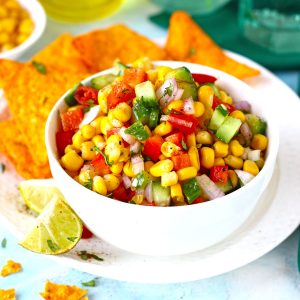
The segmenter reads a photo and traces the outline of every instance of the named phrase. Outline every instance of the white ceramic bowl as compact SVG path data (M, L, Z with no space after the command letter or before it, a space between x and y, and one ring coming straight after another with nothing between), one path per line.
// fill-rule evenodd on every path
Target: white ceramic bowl
M268 125L267 134L269 138L269 143L265 165L259 174L247 185L228 195L211 201L193 205L169 207L152 207L128 204L102 196L84 187L71 178L63 169L58 160L55 139L55 134L58 128L58 112L66 110L66 105L62 97L54 107L49 116L46 127L46 142L52 174L68 202L87 226L95 235L113 245L131 252L150 255L177 255L196 251L210 246L224 239L234 232L248 218L258 201L259 197L268 184L274 169L279 141L277 127L272 118L268 113L268 108L255 92L243 82L229 75L217 70L199 65L180 62L160 61L154 65L165 65L174 68L182 66L188 67L191 72L212 75L218 78L217 84L229 93L235 100L248 100L252 105L252 111L267 121ZM82 81L85 85L95 76L111 72L107 70Z
M7 59L17 59L27 50L34 44L36 43L43 33L45 29L46 25L46 15L44 10L40 3L36 0L18 0L19 3L29 12L30 16L33 21L35 25L34 29L32 33L28 39L21 44L14 48L10 50L4 52L0 52L0 59L4 58Z

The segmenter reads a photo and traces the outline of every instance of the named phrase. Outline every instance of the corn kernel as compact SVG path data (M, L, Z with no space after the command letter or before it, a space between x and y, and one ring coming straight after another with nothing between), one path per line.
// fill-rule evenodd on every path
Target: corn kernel
M234 169L241 169L243 166L243 159L240 158L232 155L228 155L228 156L224 158L225 163L229 166Z
M197 171L200 170L200 162L198 148L197 150L196 146L191 146L188 151L188 153L190 160L192 166L196 168Z
M94 146L94 143L91 141L86 141L81 144L81 155L84 160L92 160L96 155L97 154L96 151L92 150Z
M3 44L8 43L10 39L9 38L9 34L7 33L2 32L1 34L0 32L0 44Z
M264 151L267 147L268 142L268 138L264 135L260 134L255 134L251 142L251 147L256 150L259 150Z
M264 165L264 160L265 159L261 158L255 162L257 165L260 171L263 167Z
M231 111L230 116L238 119L242 121L243 122L247 121L246 120L246 118L243 112L239 110L236 110L232 112Z
M107 99L108 96L112 89L112 86L110 85L105 87L98 92L98 104L99 102L101 112L106 114L108 110Z
M197 169L194 167L193 166L189 167L183 168L177 171L178 179L181 181L193 178L194 177L197 175Z
M215 153L213 149L208 147L202 147L200 150L201 157L200 162L202 166L208 169L209 169L214 165Z
M162 136L169 134L172 130L172 125L168 122L164 122L160 123L154 130L154 133L159 135Z
M80 171L80 174L78 176L78 182L82 184L83 185L84 185L96 176L96 172L91 170L83 170L85 171Z
M237 185L238 183L238 178L236 172L232 170L229 170L228 173L229 178L234 189Z
M166 74L167 74L174 69L171 68L166 66L160 66L156 68L157 74L158 81L159 80L164 81L165 79Z
M239 157L243 155L245 150L243 146L236 140L232 140L229 144L229 149L231 153L235 156Z
M91 122L90 125L94 127L96 129L96 133L98 136L101 132L101 122L103 118L103 116L100 116L98 117Z
M133 195L132 201L136 204L141 204L143 202L144 198L144 196L142 195L135 195L134 197Z
M106 194L107 196L107 189L104 179L100 176L95 176L93 179L93 181L92 190L100 194L105 196Z
M175 155L179 152L181 148L175 144L171 142L164 142L161 146L161 151L164 156L169 158L170 157Z
M147 57L143 57L141 58L140 58L136 60L132 63L132 67L134 68L138 68L142 69L146 71L152 68L152 64L151 60Z
M187 146L189 147L196 146L196 138L195 133L193 133L188 135L187 136Z
M164 155L162 153L159 157L160 162L162 160L164 160L168 158Z
M112 125L114 127L115 127L119 128L123 126L123 123L117 119L115 117L113 113L113 110L109 110L107 117L108 117L109 121Z
M120 174L122 172L124 164L123 162L119 162L114 164L110 167L111 172L116 175Z
M111 192L115 190L120 184L120 179L116 176L112 174L107 174L103 176L103 178L105 182L107 189L108 192Z
M19 28L19 32L25 34L30 34L32 32L33 28L33 24L30 18L26 18L28 19L25 19L20 23Z
M106 116L102 118L100 127L101 129L101 133L105 135L107 134L107 131L113 128L113 126L110 122L107 116Z
M64 152L65 154L71 151L75 150L77 153L78 150L72 145L67 145L65 149L64 148Z
M95 135L92 139L92 143L93 142L95 146L101 150L103 150L106 145L106 143L103 136L99 135Z
M195 101L194 104L195 113L194 114L195 117L200 117L204 114L205 110L205 107L203 103L199 101Z
M154 164L150 169L150 174L153 176L158 177L162 176L163 173L166 173L171 172L174 166L172 160L166 159L164 160L162 160Z
M199 101L203 103L205 107L212 107L214 94L214 91L212 87L208 85L202 85L198 90L198 97Z
M77 171L81 168L84 163L84 161L75 151L71 151L67 153L61 158L61 162L63 166L63 167L69 171Z
M154 85L157 79L157 71L152 69L151 69L147 71L146 70L148 80L150 80Z
M222 102L229 104L232 104L233 102L232 98L224 91L220 90L220 94Z
M245 160L243 166L243 170L255 176L259 173L259 169L256 163L250 160Z
M126 122L130 120L132 114L132 110L130 106L125 102L121 102L123 103L119 103L113 110L113 116L118 120L121 122Z
M213 146L214 148L215 153L215 157L224 157L228 155L228 151L229 147L228 144L224 143L220 141L216 141L218 142L215 142Z
M163 173L161 177L161 184L164 188L165 187L171 186L177 184L178 180L177 172L173 171L168 173Z
M184 101L180 100L176 100L172 101L167 107L167 110L171 111L172 110L178 110L178 111L182 110L184 105Z
M146 161L144 164L145 171L149 173L150 173L150 168L155 164L151 161Z
M119 162L127 162L129 160L130 156L130 149L128 148L123 148L122 147L121 152L119 159Z
M126 175L129 177L134 177L135 175L133 171L132 165L131 161L128 161L125 165L123 169L123 171L125 174Z
M214 166L225 166L225 162L223 158L219 157L215 158L214 162Z
M196 139L197 143L205 145L212 145L213 143L213 138L211 134L207 131L199 131L196 135Z
M72 138L72 142L75 149L80 150L81 146L81 145L85 140L82 135L80 131L79 131L75 133Z
M171 186L170 188L170 192L172 200L175 204L180 203L185 203L184 198L182 191L181 185L178 183L176 184Z
M84 139L88 140L94 137L96 133L96 129L92 126L88 124L84 125L83 125L80 130L82 135Z

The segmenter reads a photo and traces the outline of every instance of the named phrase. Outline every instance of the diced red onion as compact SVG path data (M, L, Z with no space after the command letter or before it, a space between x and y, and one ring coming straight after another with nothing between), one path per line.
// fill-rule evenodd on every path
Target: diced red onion
M250 149L251 148L248 147L244 148L244 152L242 156L240 157L244 160L247 160L248 158L248 154L250 150Z
M161 115L160 121L163 122L168 121L169 117L168 115Z
M199 185L203 191L207 196L210 200L220 197L224 196L225 195L223 191L219 189L216 185L207 175L203 174L204 175L198 176L196 178Z
M145 197L146 199L150 204L153 200L153 194L152 185L152 181L149 182L151 183L148 183L145 189Z
M261 150L250 150L248 153L247 157L249 160L256 161L260 160L260 158Z
M93 166L89 164L85 164L85 166L84 164L80 171L81 172L85 171L89 171L96 172L96 168Z
M241 181L243 185L245 185L251 181L254 177L253 175L248 172L240 170L235 170L235 171L237 175Z
M247 101L240 101L235 103L234 102L234 107L238 110L240 110L246 112L251 112L251 104Z
M248 124L245 122L241 125L240 130L241 134L245 137L246 141L250 141L252 137L252 133L250 128Z
M131 187L131 181L129 177L125 174L123 174L122 177L122 179L125 189L127 189Z
M192 97L190 97L185 100L184 101L183 110L185 114L192 115L195 113L194 100L193 101Z
M121 127L119 131L119 135L121 136L123 140L127 142L129 145L130 143L130 145L135 143L136 142L136 138L132 135L130 134L126 134L125 132L126 128L125 127Z
M139 153L140 149L141 149L141 145L139 141L134 142L136 143L130 145L130 152L135 153L135 154Z
M176 93L175 98L174 96L174 100L180 100L184 92L184 89L181 89L179 88Z
M170 102L175 99L175 96L177 92L178 88L177 82L176 82L175 78L169 78L171 79L167 79L162 85L162 86L157 89L156 94L156 95L160 102L160 104L163 108Z
M84 117L79 126L79 128L87 124L89 124L99 115L100 111L100 105L96 105L96 106L91 107L89 111L84 114Z
M131 158L133 173L136 175L142 171L144 170L144 163L143 158L139 155L135 155Z

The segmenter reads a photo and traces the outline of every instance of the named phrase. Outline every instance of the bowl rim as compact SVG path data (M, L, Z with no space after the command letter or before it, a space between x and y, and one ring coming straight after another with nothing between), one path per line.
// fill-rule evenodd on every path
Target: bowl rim
M18 0L19 4L26 10L27 10L35 26L30 36L22 43L14 48L0 53L0 59L8 59L17 55L21 53L31 47L40 38L44 31L46 27L47 19L45 11L41 4L36 0Z
M131 209L154 211L163 210L168 212L173 211L194 209L198 206L200 208L206 206L216 205L220 202L229 201L232 197L236 198L241 196L245 193L250 192L257 182L267 175L268 170L272 169L272 174L268 174L270 179L273 172L279 147L279 130L278 125L273 116L268 115L267 122L268 126L267 131L271 126L272 130L272 141L267 144L272 144L272 149L268 148L268 155L263 168L260 171L249 183L229 194L204 202L191 205L175 206L168 206L164 207L160 206L133 205L98 194L97 197L103 198L112 205L127 207ZM45 141L51 169L53 163L60 174L67 184L73 185L80 189L92 197L94 197L96 193L84 187L70 176L67 173L60 164L54 151L52 152L50 123L56 118L57 121L57 113L61 107L65 104L64 100L65 96L69 93L70 89L61 96L52 109L47 120L45 130ZM227 79L247 90L251 92L251 97L254 96L260 98L253 88L244 82L222 71L206 66L198 64L179 61L152 61L153 65L156 66L164 65L172 67L186 66L187 68L192 67L200 68L203 73L217 77L217 80L222 77L227 77ZM89 83L95 77L113 72L113 68L110 68L92 75L82 80L81 83L85 85Z

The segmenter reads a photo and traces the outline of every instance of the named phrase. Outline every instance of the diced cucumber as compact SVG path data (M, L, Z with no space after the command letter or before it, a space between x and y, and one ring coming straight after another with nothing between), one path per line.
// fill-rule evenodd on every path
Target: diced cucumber
M230 116L227 116L225 120L221 126L218 129L216 133L217 138L224 142L225 143L229 143L230 141L238 131L242 123L241 120L238 119Z
M223 192L227 194L228 193L234 190L234 188L233 187L230 179L229 178L225 184L219 183L215 183L219 189L223 191Z
M118 76L123 76L124 74L125 69L131 68L130 67L124 64L119 61L118 61L114 63L115 69L115 74Z
M250 128L253 135L258 134L265 134L266 132L267 127L267 123L261 119L257 116L253 114L246 114L246 121Z
M190 83L189 82L181 81L177 80L177 84L179 88L184 90L183 95L182 93L181 99L186 99L190 97L192 97L195 102L198 99L197 90L196 84L194 82Z
M193 178L183 184L182 186L183 190L183 192L189 204L193 203L194 200L199 197L202 193L202 191L196 179L197 178Z
M235 170L236 173L238 177L240 185L243 186L250 182L255 176L251 174L248 172L240 170Z
M154 86L151 82L152 81L145 81L135 86L135 92L137 99L142 99L144 103L151 105L153 103L157 103L156 95L155 91Z
M81 82L76 84L70 89L70 90L68 94L65 96L64 100L65 102L69 107L74 106L78 104L77 100L74 97L75 93L78 87L82 85Z
M152 184L153 200L157 206L169 206L170 204L170 188L168 187L162 187L160 181L154 181Z
M92 79L91 82L91 87L95 88L99 90L110 84L115 80L117 76L113 74L104 74L106 75L101 75Z
M228 111L224 105L218 105L215 109L213 113L212 117L208 126L209 129L213 131L216 131L223 123L228 115Z

